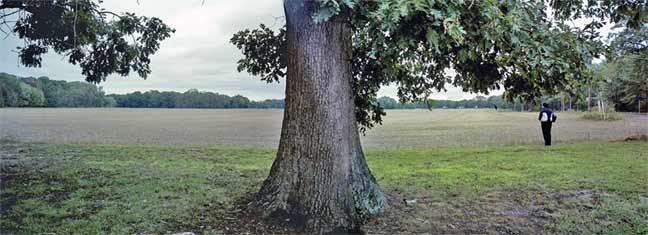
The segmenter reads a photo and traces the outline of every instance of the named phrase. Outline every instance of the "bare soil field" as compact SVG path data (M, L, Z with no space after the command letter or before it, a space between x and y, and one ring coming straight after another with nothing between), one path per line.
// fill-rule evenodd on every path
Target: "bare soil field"
M0 108L0 138L24 141L43 141L57 143L98 143L121 144L178 145L225 145L267 147L276 148L279 139L283 110L269 109L264 110L244 109L131 109L109 108L57 108L53 109L35 108ZM364 146L373 148L390 147L461 146L491 146L541 143L540 126L535 112L497 112L493 110L466 109L460 110L437 110L432 111L424 110L389 110L383 124L367 131L362 138ZM648 134L648 117L634 114L626 114L624 119L619 121L593 121L581 119L579 113L558 113L559 117L553 128L555 142L596 139L620 139L631 135Z

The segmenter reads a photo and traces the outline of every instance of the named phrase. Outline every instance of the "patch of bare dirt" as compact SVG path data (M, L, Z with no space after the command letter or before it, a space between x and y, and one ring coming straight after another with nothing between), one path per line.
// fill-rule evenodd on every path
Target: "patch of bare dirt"
M262 212L252 206L252 201L254 197L253 192L238 200L237 201L232 208L224 208L225 206L221 204L214 205L214 211L219 211L213 215L217 218L214 225L218 230L226 234L304 234L304 232L296 228L290 226L290 221L275 221L271 222L264 218L263 219Z
M405 233L428 234L538 234L547 233L544 225L554 221L554 214L560 211L571 209L575 205L574 201L579 201L578 205L596 204L600 202L601 192L589 190L568 190L570 191L529 193L509 191L500 191L488 193L475 200L450 199L443 202L435 202L425 198L417 199L415 204L408 204L399 193L392 193L391 206L387 212L374 218L363 227L368 234L400 234Z

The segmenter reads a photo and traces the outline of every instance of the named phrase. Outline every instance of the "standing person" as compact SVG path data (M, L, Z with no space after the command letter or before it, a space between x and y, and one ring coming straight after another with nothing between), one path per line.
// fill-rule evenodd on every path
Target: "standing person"
M551 133L552 123L556 121L557 117L554 113L552 109L550 108L548 103L544 103L542 104L543 108L540 110L539 117L540 118L538 118L541 123L542 132L545 143L545 146L550 146L551 144Z

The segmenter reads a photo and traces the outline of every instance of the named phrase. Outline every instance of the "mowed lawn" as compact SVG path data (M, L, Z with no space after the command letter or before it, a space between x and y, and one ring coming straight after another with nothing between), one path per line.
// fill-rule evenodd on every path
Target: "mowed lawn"
M547 233L570 234L648 234L648 144L644 142L618 142L596 141L565 143L549 147L534 145L499 147L461 147L369 149L366 153L371 170L391 201L389 209L383 214L369 220L363 229L372 234L418 233L447 234L483 233L526 234ZM34 234L41 233L72 234L160 234L182 232L209 234L255 232L254 227L232 227L242 201L256 191L267 174L275 153L274 149L207 146L156 146L77 144L55 144L3 141L0 145L1 175L1 234Z

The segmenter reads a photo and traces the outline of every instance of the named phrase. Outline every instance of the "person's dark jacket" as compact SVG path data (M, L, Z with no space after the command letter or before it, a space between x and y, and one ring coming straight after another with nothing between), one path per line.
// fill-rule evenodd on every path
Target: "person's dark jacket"
M548 108L542 108L540 111L538 119L540 122L542 118L542 114L545 113L548 115L546 116L550 119L546 122L550 122L552 123L556 121L557 120L557 116L554 114L552 109Z

